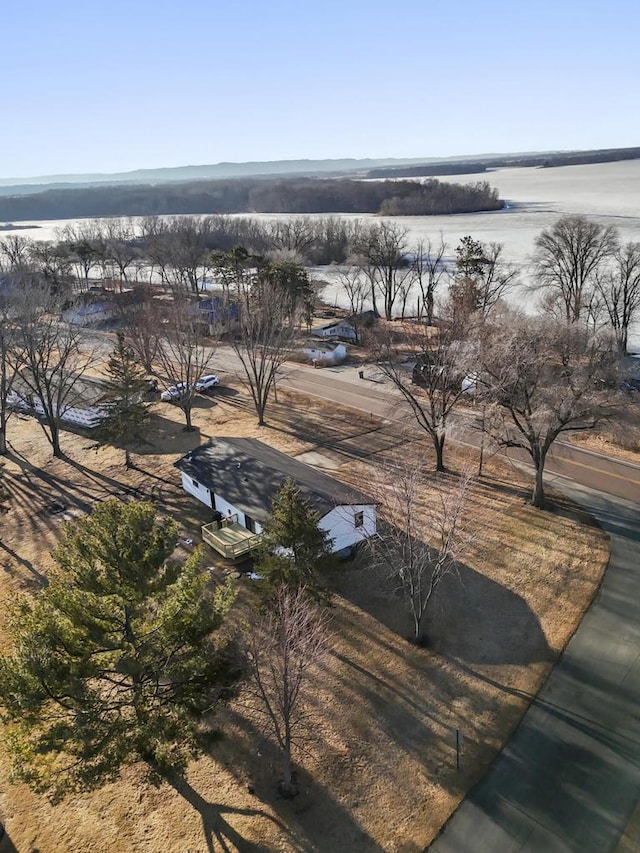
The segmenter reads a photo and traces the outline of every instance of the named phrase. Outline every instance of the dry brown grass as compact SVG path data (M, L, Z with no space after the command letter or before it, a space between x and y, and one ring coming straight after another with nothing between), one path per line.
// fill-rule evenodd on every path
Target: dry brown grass
M397 599L377 591L375 578L359 564L345 564L333 612L334 650L315 679L310 701L316 713L318 741L300 760L302 794L290 802L277 797L277 755L237 703L223 712L226 737L189 768L188 781L178 792L167 783L156 789L146 785L139 768L126 769L120 781L92 794L71 796L58 806L9 781L7 756L1 751L0 815L18 851L183 853L208 850L263 851L418 851L424 848L471 784L477 780L513 729L575 627L598 586L607 556L606 539L596 527L580 524L564 506L557 514L541 514L524 504L530 487L525 475L494 461L472 494L472 510L484 531L461 569L460 581L443 584L432 614L430 649L419 649L406 642L407 622ZM17 419L9 426L15 454L6 464L8 511L0 519L0 600L4 606L19 592L36 590L50 566L49 551L57 540L62 521L44 510L54 500L63 500L72 516L110 494L149 496L178 519L185 536L195 539L207 510L181 491L173 461L211 435L254 435L291 454L315 448L340 466L335 475L366 489L372 478L372 454L422 452L423 447L366 418L283 396L270 415L270 427L258 429L243 394L230 394L212 403L203 400L193 417L200 431L184 434L178 409L158 403L148 445L135 458L140 470L124 471L122 451L97 448L90 438L66 433L62 441L69 460L53 460L39 427L31 419ZM455 773L455 729L460 728L465 736L461 773ZM248 780L255 786L255 796L245 790Z

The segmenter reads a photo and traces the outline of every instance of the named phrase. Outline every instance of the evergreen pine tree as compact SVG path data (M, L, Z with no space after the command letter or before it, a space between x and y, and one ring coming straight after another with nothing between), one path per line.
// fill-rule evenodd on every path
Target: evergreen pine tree
M48 586L34 598L25 598L15 606L10 623L14 652L0 657L0 703L15 774L36 789L62 795L70 791L92 789L115 777L123 766L144 760L154 774L180 772L202 743L199 728L202 717L231 692L235 676L223 643L215 640L233 597L229 586L211 590L197 551L182 564L172 561L178 526L171 520L157 518L155 506L147 502L122 503L114 499L96 506L90 515L69 524L54 555L57 565Z
M107 406L108 410L97 431L98 440L123 445L125 452L125 466L131 468L130 445L144 441L143 428L150 418L147 406L142 400L147 387L144 368L140 366L132 349L126 345L123 333L119 332L117 336L117 342L108 364L107 371L108 378L101 383L110 400Z
M273 501L271 515L263 529L263 537L255 562L255 569L264 579L267 596L283 585L293 590L303 586L317 599L326 601L330 598L326 585L327 573L333 562L331 555L332 541L327 532L318 527L320 516L308 499L303 497L299 488L292 479L287 479Z

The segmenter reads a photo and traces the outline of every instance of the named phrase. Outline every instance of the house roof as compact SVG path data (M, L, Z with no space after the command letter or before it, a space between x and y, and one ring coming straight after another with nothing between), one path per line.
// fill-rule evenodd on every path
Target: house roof
M195 449L176 462L176 467L216 494L256 520L263 522L270 513L273 499L287 479L294 479L304 497L309 500L321 517L338 505L373 505L374 501L362 493L307 465L253 438L220 437Z

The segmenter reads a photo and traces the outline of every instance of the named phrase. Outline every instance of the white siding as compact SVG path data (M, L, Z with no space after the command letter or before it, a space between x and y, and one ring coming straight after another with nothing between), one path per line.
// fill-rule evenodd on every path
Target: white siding
M182 472L182 483L183 489L206 505L210 507L212 506L211 493L208 489L194 480L184 472Z
M215 493L214 496L215 503L214 504L215 509L224 517L235 514L237 515L239 524L245 527L246 525L244 513Z
M376 505L341 505L334 508L321 519L319 523L320 528L327 531L334 541L331 549L335 552L351 546L368 538L376 533ZM364 517L362 526L356 527L355 522L356 514L362 512Z

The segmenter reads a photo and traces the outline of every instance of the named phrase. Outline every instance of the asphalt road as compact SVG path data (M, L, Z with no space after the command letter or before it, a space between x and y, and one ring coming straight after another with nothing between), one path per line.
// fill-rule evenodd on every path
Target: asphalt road
M383 418L393 422L410 424L414 421L406 407L386 384L375 377L362 380L358 379L358 371L352 368L343 368L314 370L306 367L286 367L278 383L279 387L307 394ZM623 499L640 503L640 466L603 456L559 440L552 446L547 462L547 479L555 475ZM476 433L465 425L464 419L459 418L454 429L457 439L476 445L479 441ZM510 451L509 456L517 461L530 462L529 457L524 452ZM372 371L366 370L365 377Z

